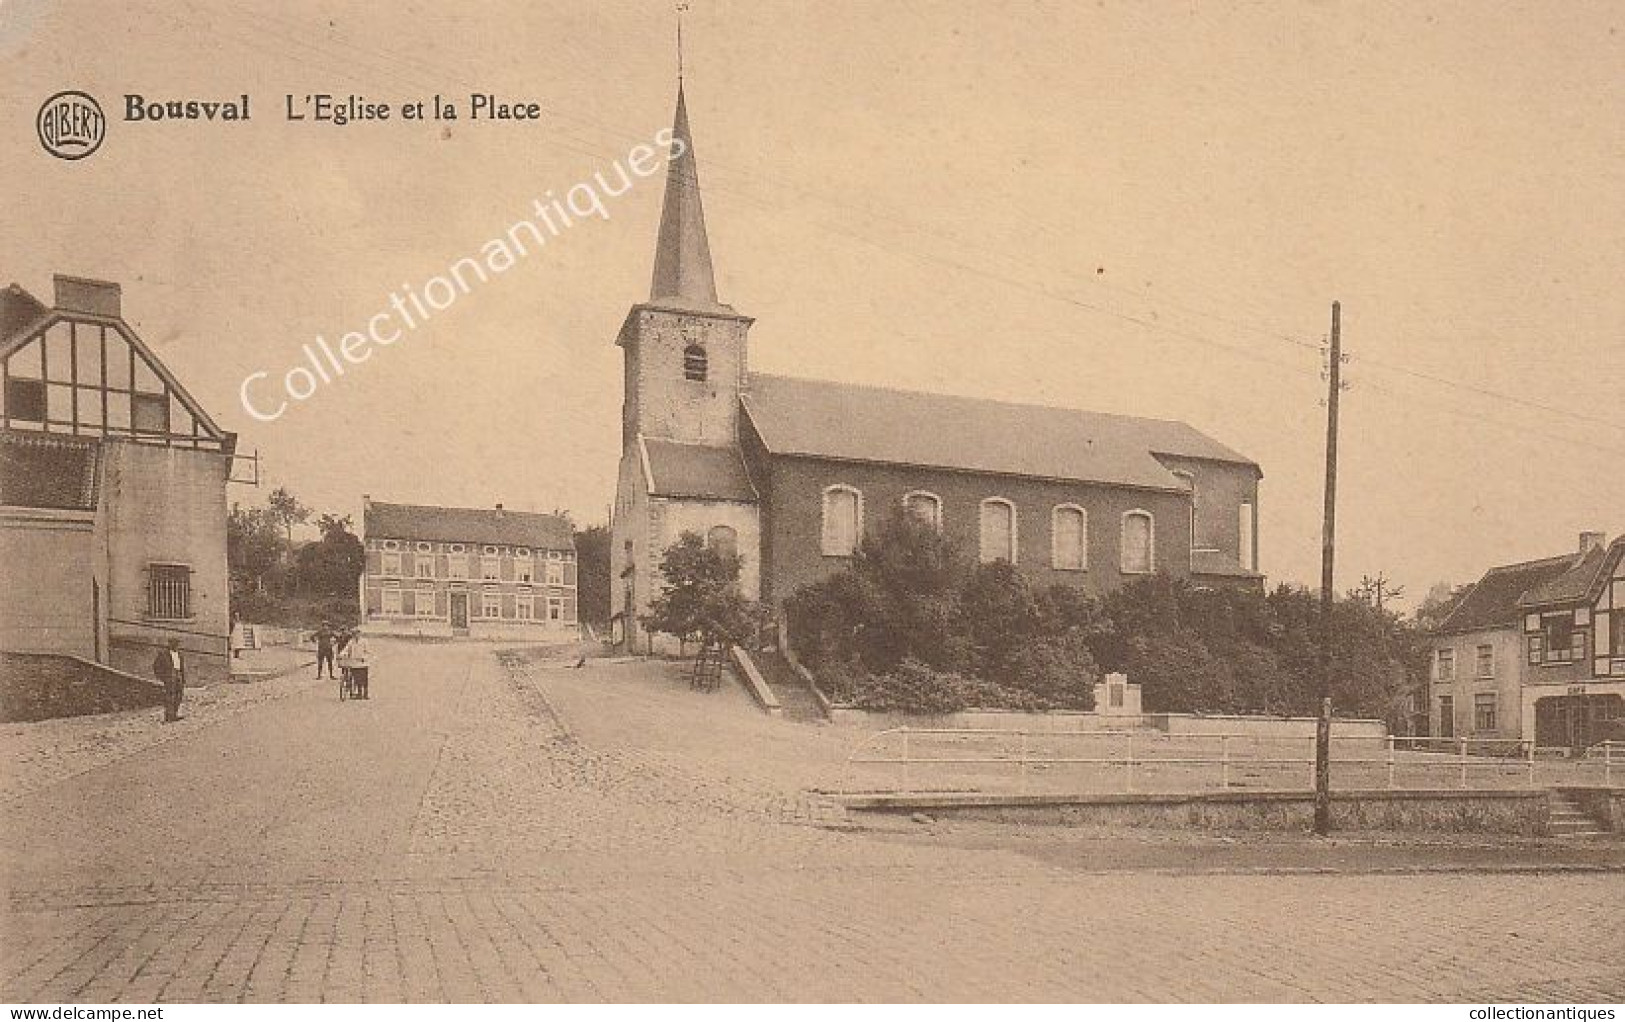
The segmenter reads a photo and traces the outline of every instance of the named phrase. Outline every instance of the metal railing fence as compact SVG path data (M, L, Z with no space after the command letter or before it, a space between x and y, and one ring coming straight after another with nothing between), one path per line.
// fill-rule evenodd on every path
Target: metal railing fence
M882 776L865 778L890 790L986 790L1015 784L1019 793L1041 784L1053 789L1155 793L1268 787L1272 790L1314 789L1314 736L1234 733L1172 734L1142 730L1060 731L1022 729L918 728L894 727L864 737L846 758L842 789L855 791L854 774L858 769L881 768ZM1519 739L1334 735L1332 739L1332 781L1335 788L1405 790L1486 787L1537 787L1565 783L1611 783L1625 779L1625 743L1604 742L1576 759Z

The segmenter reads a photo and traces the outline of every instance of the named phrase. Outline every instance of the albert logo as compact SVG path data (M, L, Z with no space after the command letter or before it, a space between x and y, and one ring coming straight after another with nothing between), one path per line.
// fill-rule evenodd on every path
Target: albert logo
M38 137L44 149L53 156L65 160L79 160L88 157L98 149L105 135L107 121L97 100L85 92L70 90L57 93L46 100L38 113L36 124Z

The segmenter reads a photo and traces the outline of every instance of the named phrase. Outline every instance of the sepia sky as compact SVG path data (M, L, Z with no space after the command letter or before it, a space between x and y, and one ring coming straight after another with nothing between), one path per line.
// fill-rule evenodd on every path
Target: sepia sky
M1344 397L1338 586L1380 570L1418 596L1434 581L1472 581L1489 564L1568 551L1581 530L1625 527L1625 3L777 3L692 0L685 30L688 96L721 299L753 317L751 364L763 371L1186 420L1263 465L1261 562L1273 581L1318 582L1324 414L1319 351L1333 298L1341 300L1351 388ZM53 271L121 281L126 317L267 474L317 508L359 514L361 493L406 502L570 509L583 524L606 516L619 452L620 352L612 343L629 305L646 297L663 179L652 176L506 273L270 424L249 418L237 396L248 372L284 373L318 333L334 340L528 213L532 200L587 180L670 123L675 83L671 3L402 4L0 0L0 276L49 299ZM444 95L465 109L459 122L287 123L281 97L321 92L393 103ZM75 164L49 158L33 138L40 102L63 88L95 94L111 120L102 151ZM122 97L228 99L247 92L249 122L124 124ZM539 124L469 122L472 91L543 105Z

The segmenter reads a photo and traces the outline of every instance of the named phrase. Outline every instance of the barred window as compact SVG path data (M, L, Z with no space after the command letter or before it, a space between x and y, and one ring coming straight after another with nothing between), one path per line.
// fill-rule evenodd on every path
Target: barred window
M191 617L190 596L190 567L182 564L150 564L149 568L148 589L148 617L162 619L185 619Z

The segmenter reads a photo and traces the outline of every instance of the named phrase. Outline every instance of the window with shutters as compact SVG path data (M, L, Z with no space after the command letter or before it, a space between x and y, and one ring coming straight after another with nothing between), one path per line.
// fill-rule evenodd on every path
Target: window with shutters
M685 379L692 381L702 382L707 379L708 371L708 358L705 350L701 345L693 344L685 348L683 356Z

